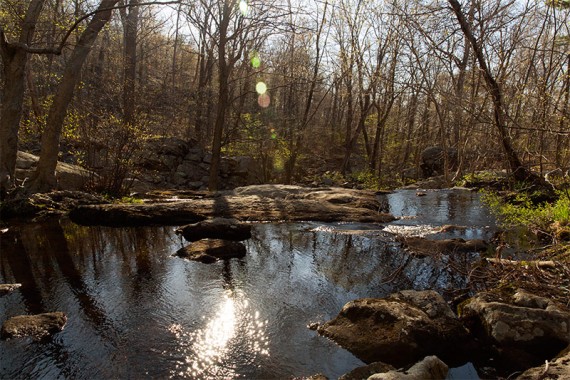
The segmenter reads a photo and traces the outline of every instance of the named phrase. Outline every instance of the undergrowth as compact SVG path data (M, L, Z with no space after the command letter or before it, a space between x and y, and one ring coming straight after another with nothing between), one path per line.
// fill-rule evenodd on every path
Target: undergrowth
M558 196L556 201L542 203L537 205L532 199L532 194L521 192L508 199L494 192L485 191L483 196L483 200L490 208L499 223L500 227L507 229L522 226L535 233L540 232L552 237L555 243L557 242L570 240L570 197L568 192L558 192Z

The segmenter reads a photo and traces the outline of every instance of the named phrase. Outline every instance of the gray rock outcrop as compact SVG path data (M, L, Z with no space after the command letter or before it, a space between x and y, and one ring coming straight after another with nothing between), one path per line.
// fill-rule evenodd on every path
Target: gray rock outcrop
M519 290L511 296L484 292L478 294L461 305L460 310L461 319L472 333L480 339L497 347L502 363L510 370L520 370L543 362L552 358L570 343L570 312L563 306L557 304L549 299L531 294L523 290Z
M56 168L57 187L61 190L82 190L88 182L94 178L95 174L79 166L61 162L58 162ZM32 176L39 160L39 157L26 152L18 151L16 166L16 178L22 183Z

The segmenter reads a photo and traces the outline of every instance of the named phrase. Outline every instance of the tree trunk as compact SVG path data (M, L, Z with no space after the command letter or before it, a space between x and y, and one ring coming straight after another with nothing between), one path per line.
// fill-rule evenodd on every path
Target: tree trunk
M58 157L60 137L68 107L73 97L74 90L79 80L82 67L100 31L110 19L112 14L112 8L119 0L102 0L97 11L81 35L66 66L61 80L48 113L46 125L41 141L41 150L38 165L31 182L30 190L38 192L52 190L56 185L55 171Z
M221 158L221 150L223 130L225 119L227 109L229 105L229 82L230 67L227 62L226 51L227 35L231 12L230 6L226 0L223 5L223 12L221 21L219 25L218 60L219 79L218 88L218 107L214 129L214 133L212 147L212 157L209 176L209 182L208 187L210 191L214 191L218 190L219 184L219 173Z
M45 0L31 0L22 24L22 29L17 46L8 42L0 24L0 55L2 59L3 67L4 89L0 111L0 194L15 184L15 170L18 146L18 131L21 118L26 79L26 68L29 57L25 47L31 44L35 30L35 26L43 7Z

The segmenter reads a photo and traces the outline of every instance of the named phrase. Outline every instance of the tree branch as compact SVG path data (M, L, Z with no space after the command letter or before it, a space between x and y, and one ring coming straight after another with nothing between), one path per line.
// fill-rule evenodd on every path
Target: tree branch
M58 47L54 48L42 47L32 47L27 44L19 42L8 42L3 30L0 25L0 44L16 49L20 49L32 54L47 54L60 55L68 40L72 33L83 21L99 12L126 8L133 5L128 4L124 4L113 7L104 9L98 9L83 16L77 19L71 27L67 31ZM147 2L137 4L137 6L156 5L161 5L178 4L182 0L172 0L163 2L159 1Z

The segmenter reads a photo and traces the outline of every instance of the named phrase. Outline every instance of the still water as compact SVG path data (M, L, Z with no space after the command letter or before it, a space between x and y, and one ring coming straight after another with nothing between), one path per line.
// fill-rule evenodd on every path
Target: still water
M35 342L28 338L0 341L0 378L140 379L149 378L232 379L280 379L322 373L333 379L364 363L347 351L307 328L310 323L326 321L334 317L346 302L359 297L381 297L398 290L434 288L442 292L466 286L464 277L449 270L449 266L460 266L476 258L469 255L436 261L428 257L410 259L400 248L393 235L382 230L384 226L303 223L254 225L252 239L246 241L247 257L207 265L171 256L184 244L171 228L124 228L82 227L63 220L48 223L13 226L1 236L0 257L0 283L23 283L22 288L0 298L0 317L2 321L15 315L63 310L68 316L68 323L63 331L44 341Z

